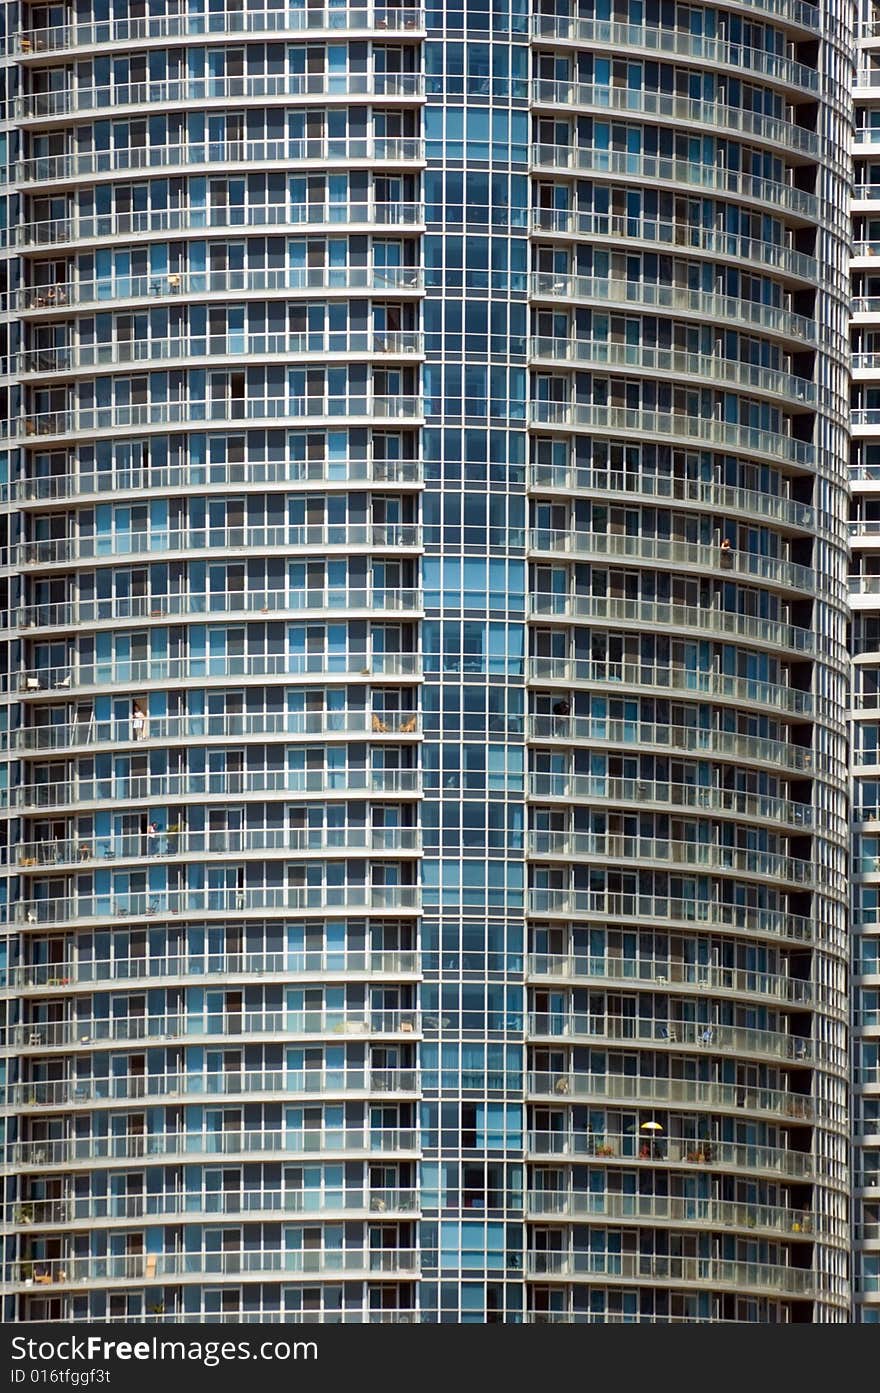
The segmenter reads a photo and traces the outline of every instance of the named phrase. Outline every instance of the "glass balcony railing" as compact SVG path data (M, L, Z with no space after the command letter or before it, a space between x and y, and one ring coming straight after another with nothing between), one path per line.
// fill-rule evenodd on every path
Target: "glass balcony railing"
M676 312L697 313L706 318L726 322L740 322L767 329L790 338L812 343L816 342L817 330L814 322L783 307L668 283L617 279L606 277L557 274L549 272L534 272L530 277L530 289L534 299L549 296L630 305Z
M534 1131L526 1137L527 1150L535 1156L568 1156L602 1160L625 1159L629 1165L643 1160L654 1164L661 1159L666 1166L676 1165L739 1171L759 1171L794 1179L812 1179L816 1173L816 1164L811 1155L804 1152L760 1144L744 1144L704 1139L668 1139L655 1143L655 1156L642 1157L639 1153L644 1142L634 1133L594 1134L590 1132Z
M29 1171L58 1166L66 1168L93 1162L152 1157L160 1163L166 1158L182 1156L237 1156L247 1159L257 1155L296 1155L342 1152L371 1155L378 1153L420 1153L422 1136L417 1129L372 1128L367 1126L323 1129L317 1127L281 1130L243 1129L239 1126L232 1130L205 1132L143 1132L17 1142L9 1144L9 1164Z
M650 861L729 872L736 872L811 886L815 883L815 872L811 862L767 851L745 849L707 841L690 841L644 836L626 836L622 834L532 830L527 833L527 850L529 855L576 863L589 857L605 861L632 860L643 864ZM822 874L824 885L826 872L823 867Z
M528 913L535 917L579 918L597 915L628 919L674 920L688 924L717 925L770 937L779 937L792 941L810 943L814 941L815 927L811 917L791 914L781 910L733 904L729 902L609 890L531 889L528 896Z
M136 802L146 800L161 802L169 799L240 796L245 793L340 795L353 792L382 794L419 794L421 790L421 771L415 768L375 768L352 767L347 769L266 770L199 772L163 775L120 775L112 779L80 779L49 784L20 786L9 793L10 806L25 808L56 808L93 802ZM166 854L175 854L175 844L167 833Z
M23 30L16 35L16 51L23 56L110 45L134 46L142 41L216 35L220 39L234 34L287 36L291 31L317 35L324 32L339 35L340 31L389 31L399 35L418 34L424 29L424 11L418 7L406 5L315 5L294 4L281 8L212 8L206 16L203 9L189 9L185 12L91 20Z
M695 1047L704 1052L760 1056L806 1066L831 1063L838 1068L845 1067L846 1053L829 1044L780 1031L752 1028L730 1024L670 1018L559 1011L531 1013L526 1027L531 1036L594 1042L628 1042L658 1046Z
M609 982L641 986L662 991L697 988L703 996L707 990L732 993L752 998L759 996L782 1003L809 1006L817 1002L843 1004L842 995L832 996L828 990L809 981L779 973L676 960L623 958L574 952L530 954L527 959L527 976L593 984Z
M213 101L246 101L278 98L327 97L341 94L350 99L360 96L377 98L418 99L424 97L424 75L416 72L347 72L341 79L332 73L275 73L200 77L124 82L100 86L79 85L20 95L14 101L15 119L19 122L97 113L129 107L160 106L165 109L193 104L202 106Z
M77 372L137 363L155 364L165 361L190 361L208 357L212 363L221 358L256 360L263 358L307 359L343 353L348 358L382 356L410 358L424 353L423 336L417 331L367 331L361 332L317 332L266 334L242 333L166 338L144 338L92 344L81 343L19 352L16 365L18 374L38 376L62 373L66 376Z
M676 783L666 779L622 778L604 775L559 774L534 772L529 775L529 793L535 799L562 799L568 802L631 802L705 811L733 812L741 817L781 823L794 828L812 827L814 820L811 806L779 797L748 792L706 783Z
M644 435L673 436L686 441L695 440L748 454L759 454L777 465L782 460L809 468L815 467L816 457L814 445L787 435L709 417L693 416L680 412L659 412L646 409L592 404L584 402L534 400L529 403L529 421L532 426L563 427L569 429L609 429L638 437ZM880 419L880 409L875 414Z
M227 654L214 660L194 654L179 658L155 657L32 669L0 677L0 690L15 690L29 694L114 685L121 688L212 676L257 678L313 675L344 680L344 675L418 679L421 675L421 657L415 653L357 653L321 654L255 652Z
M352 139L325 137L271 140L203 140L182 144L121 146L114 149L72 150L67 153L33 157L19 161L15 169L15 181L25 184L60 183L112 173L128 174L139 171L210 166L215 174L222 165L252 169L261 165L280 166L286 170L300 163L315 161L336 166L361 161L376 165L388 164L414 166L424 163L424 142L416 137L364 136Z
M805 1122L815 1120L815 1107L811 1097L785 1089L744 1086L705 1080L662 1077L638 1074L589 1074L572 1071L532 1072L527 1077L527 1095L535 1098L559 1100L567 1097L612 1103L638 1103L652 1106L687 1105L712 1108L747 1115L759 1113ZM835 1119L839 1127L844 1121L843 1117Z
M377 1034L416 1034L420 1032L419 1014L408 1010L374 1010L352 1007L333 1011L299 1011L295 1010L223 1012L204 1015L183 1013L72 1019L68 1021L51 1021L13 1027L9 1035L21 1049L49 1049L105 1041L124 1041L198 1036L303 1035L369 1036Z
M422 532L419 524L396 522L352 522L343 523L287 524L272 526L219 526L215 528L156 529L140 532L134 531L113 535L96 534L21 543L14 549L14 563L20 567L58 565L105 558L117 563L124 556L177 551L188 552L218 549L225 552L281 549L285 551L334 547L399 548L416 549L422 547ZM218 591L216 603L206 600L213 608L220 609L228 592ZM156 607L162 608L163 601L156 599ZM170 606L174 600L170 596L166 603Z
M538 14L532 17L532 35L534 39L559 40L622 50L645 49L653 53L709 60L713 65L732 68L766 76L785 84L815 92L819 86L819 73L780 54L677 28L629 24L599 19ZM763 11L813 31L819 27L819 8L799 0L758 0L748 8Z
M567 682L573 684L658 688L684 694L716 697L743 703L749 707L762 706L790 714L805 715L814 711L814 698L810 692L778 683L726 673L715 668L703 669L661 662L652 663L633 657L594 659L582 658L574 659L533 657L528 661L529 678L535 682ZM559 717L559 736L566 734L565 717Z
M618 596L558 593L539 591L529 596L529 613L537 617L552 616L613 622L635 622L643 626L669 627L700 630L703 635L729 635L768 647L811 655L825 649L839 663L844 663L843 646L834 640L824 640L812 630L792 625L784 621L744 614L717 607L680 604L651 599L629 599Z
M662 1257L645 1254L587 1252L573 1251L569 1253L544 1250L526 1254L526 1272L531 1277L588 1279L600 1276L652 1282L684 1282L738 1290L754 1289L764 1294L773 1293L803 1297L814 1295L819 1285L819 1278L809 1269L788 1267L776 1264L695 1257Z
M22 991L101 983L209 976L246 976L254 978L270 975L289 977L313 974L334 978L363 974L391 977L421 975L421 957L414 950L344 949L337 951L289 949L276 952L238 951L202 953L195 952L137 957L120 956L104 959L83 956L52 963L27 963L8 969L8 981Z
M880 594L880 575L860 575L848 577L848 589L851 596L860 595L873 595Z
M54 750L68 752L74 747L159 740L187 743L196 740L219 738L236 739L258 736L407 735L412 736L421 734L421 714L415 711L340 709L312 711L257 711L218 714L148 717L139 733L133 726L131 718L92 719L55 725L22 726L10 733L8 741L0 740L0 748L40 751ZM43 842L48 860L56 858L59 844ZM42 859L43 853L35 851L35 859Z
M281 827L257 826L228 830L162 832L151 836L147 833L123 834L94 838L61 838L18 844L11 863L23 869L67 866L126 861L141 862L149 857L191 857L240 855L258 852L299 853L418 853L421 848L421 831L418 827L368 826L362 822L338 826L304 827Z
M255 423L278 423L324 419L334 424L340 417L364 417L377 420L414 421L423 415L423 398L408 395L378 396L366 392L356 396L312 396L265 398L218 398L214 400L159 401L111 405L104 407L79 406L72 409L31 414L9 422L7 434L25 438L40 437L40 444L45 443L44 436L78 436L157 426L190 426L212 421L228 422L240 420Z
M581 741L633 745L643 748L667 747L689 753L700 752L706 755L722 755L749 762L773 765L782 769L800 772L823 768L825 762L815 757L810 749L789 742L711 728L668 724L632 719L578 716L567 717L534 715L527 718L527 738L533 741L550 741L576 743Z
M370 885L352 883L339 886L266 886L244 889L166 890L105 895L87 895L18 901L13 905L12 918L14 923L58 923L82 920L157 917L213 913L261 913L337 909L344 912L354 908L376 912L418 912L421 903L419 887L409 885ZM5 907L1 918L6 921Z
M25 1201L7 1206L6 1222L17 1227L70 1225L117 1219L136 1220L162 1216L200 1216L221 1215L228 1217L344 1214L353 1218L382 1213L392 1218L400 1214L410 1217L419 1212L421 1196L419 1190L383 1188L295 1189L279 1186L275 1189L263 1187L233 1191L181 1191L168 1188L158 1191L88 1196L78 1195L63 1199Z
M409 201L385 202L368 199L358 202L301 203L229 203L224 199L213 206L195 204L171 209L131 210L103 213L78 213L49 220L21 222L14 231L15 245L21 248L83 243L163 232L177 232L192 229L219 229L267 227L299 229L303 227L362 225L372 231L375 227L418 228L424 223L424 205Z
M180 296L190 300L203 296L266 292L271 294L335 289L375 291L379 294L417 292L424 288L423 269L415 266L351 266L263 267L240 269L183 271L176 273L110 276L98 279L89 278L23 287L12 294L10 307L21 313L46 310L56 312L68 308L103 307L115 302L134 300L154 300Z
M702 378L709 382L744 388L745 392L759 391L786 398L789 402L807 405L815 404L818 395L815 384L786 372L758 366L733 358L706 355L650 346L583 337L543 336L529 339L527 352L530 359L537 360L540 367L545 361L566 364L628 368L637 367L651 373L673 374L677 377L691 379Z
M696 1224L706 1231L716 1228L766 1231L790 1240L802 1235L810 1240L817 1231L828 1232L830 1228L822 1216L814 1216L810 1211L779 1206L724 1200L709 1196L693 1197L670 1195L636 1195L570 1190L557 1191L533 1190L526 1194L526 1210L530 1218L550 1220L567 1219L574 1221L620 1219L631 1222L646 1221Z
M814 282L818 274L818 264L815 258L795 250L786 243L767 241L679 220L669 221L640 214L636 216L583 210L534 207L531 211L531 229L535 234L551 233L637 240L668 247L691 248L739 258L784 271L799 279Z
M14 500L22 503L96 495L117 495L128 492L161 494L177 490L190 491L194 488L235 488L241 485L279 485L312 483L420 485L424 482L422 462L410 459L350 458L298 459L286 457L280 460L253 458L241 463L228 461L221 466L199 465L190 461L180 466L147 465L96 470L91 461L79 460L80 468L76 472L26 477L7 485L0 485L0 501Z
M720 546L649 535L538 527L528 531L528 547L532 550L577 556L586 555L636 560L642 562L665 562L698 569L701 574L714 570L756 579L803 593L815 594L817 589L816 573L812 568L792 563L781 557L760 554L731 546L729 550L722 551Z
M532 147L531 158L534 171L540 173L559 170L590 174L632 175L640 178L721 193L730 193L759 204L770 203L782 211L810 222L816 222L820 215L820 204L816 196L805 192L790 184L732 170L720 164L704 163L697 159L686 159L589 146L535 143ZM26 181L41 175L28 174L29 161L19 166L19 177Z
M59 1109L149 1098L159 1102L177 1097L230 1096L266 1094L277 1094L285 1096L402 1094L419 1093L419 1073L411 1069L377 1070L368 1068L259 1070L231 1068L222 1072L199 1071L179 1074L143 1074L95 1078L83 1076L70 1081L34 1082L13 1085L11 1091L12 1105L23 1108Z
M821 154L818 134L789 121L720 102L704 101L644 87L617 87L606 84L537 78L531 84L532 107L561 107L567 110L597 108L601 111L629 114L636 113L670 119L685 126L705 126L714 131L723 130L755 138L816 159ZM651 29L652 36L659 31Z
M100 1257L68 1257L26 1260L13 1265L13 1282L21 1285L38 1286L99 1284L103 1286L120 1282L153 1282L192 1275L209 1279L212 1275L262 1278L276 1274L354 1275L361 1274L416 1274L420 1267L420 1250L387 1247L364 1249L346 1247L308 1250L279 1248L230 1250L196 1253L175 1253L107 1255Z
M423 609L423 593L414 589L365 588L334 590L304 589L288 591L215 591L208 594L180 594L121 596L106 600L84 599L30 606L11 612L14 628L59 628L65 630L82 625L94 626L122 619L165 619L171 617L193 618L198 614L298 615L303 612L339 614L359 610L403 613L410 618Z
M378 1307L320 1311L320 1324L341 1324L363 1325L374 1324L419 1324L423 1320L420 1312L409 1307ZM78 1324L119 1323L127 1325L154 1324L210 1324L215 1311L185 1312L174 1305L171 1310L158 1314L147 1312L135 1314L76 1317ZM234 1313L235 1324L315 1324L315 1311L287 1311L282 1314L277 1307L253 1311L239 1306ZM24 1324L31 1319L29 1303L25 1297ZM56 1299L63 1300L63 1292L57 1289L54 1294ZM42 1313L34 1319L44 1320ZM227 1319L233 1319L233 1315L227 1312ZM386 1288L394 1296L393 1287Z
M648 498L692 503L738 514L747 514L813 533L818 524L815 509L788 496L734 487L706 478L688 478L679 475L592 468L573 464L556 465L534 462L528 466L528 482L530 489L540 492L563 492L638 495Z

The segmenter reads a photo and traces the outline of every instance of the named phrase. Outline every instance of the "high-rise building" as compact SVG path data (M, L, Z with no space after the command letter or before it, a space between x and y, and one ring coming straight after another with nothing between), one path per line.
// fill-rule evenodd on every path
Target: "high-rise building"
M872 155L880 127L880 16L874 6L862 0L857 21L858 52L854 94L855 114L852 291L852 494L850 603L852 608L851 751L853 776L852 797L852 992L853 1142L852 1159L855 1319L863 1323L880 1321L880 1013L880 915L878 911L880 856L880 597L880 361L872 351L880 345L880 276L873 271L873 258L880 254L880 163Z
M849 9L782 0L682 5L666 0L317 4L277 0L23 0L6 9L4 277L5 724L5 1316L19 1320L841 1322L848 1314L846 563Z

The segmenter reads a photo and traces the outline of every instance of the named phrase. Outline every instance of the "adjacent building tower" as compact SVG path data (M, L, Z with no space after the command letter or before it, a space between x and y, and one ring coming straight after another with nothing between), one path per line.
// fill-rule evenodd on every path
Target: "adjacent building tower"
M850 602L852 610L851 756L853 771L852 913L853 1129L853 1265L856 1321L863 1323L880 1321L880 916L877 911L880 881L880 595L880 355L880 276L874 272L874 258L880 254L880 163L873 153L880 135L880 16L872 3L862 0L857 20L858 56L855 84L855 117L852 290L852 493Z
M684 6L665 0L332 5L256 0L6 4L3 303L4 723L4 1315L36 1320L804 1322L847 1318L846 793L847 148L851 36L846 7L779 0Z

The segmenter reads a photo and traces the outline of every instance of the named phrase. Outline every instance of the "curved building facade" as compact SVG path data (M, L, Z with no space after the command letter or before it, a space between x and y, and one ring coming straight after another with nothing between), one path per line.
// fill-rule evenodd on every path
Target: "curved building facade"
M5 255L5 776L4 1298L10 1320L839 1322L847 1313L846 608L849 11L788 0L685 7L669 1L435 7L82 3L7 5Z

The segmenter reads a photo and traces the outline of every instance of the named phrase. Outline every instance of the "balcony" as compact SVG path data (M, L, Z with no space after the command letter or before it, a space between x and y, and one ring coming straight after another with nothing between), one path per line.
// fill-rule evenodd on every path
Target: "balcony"
M636 835L541 831L530 830L527 835L527 851L530 856L577 863L591 858L603 861L635 861L642 865L652 862L743 874L812 887L815 882L815 872L811 862L768 851L750 850L706 840L676 840ZM842 893L847 887L842 882L837 888ZM827 874L823 869L823 886Z
M561 799L567 802L618 802L656 805L664 809L690 809L764 821L779 822L790 828L800 829L812 827L814 822L812 806L769 795L761 795L715 785L699 784L696 780L692 783L675 783L665 780L618 778L605 775L590 775L531 773L529 777L529 795L536 799Z
M151 302L172 297L200 298L206 296L220 296L341 290L348 292L364 290L380 294L418 292L424 289L423 270L415 266L351 266L266 267L243 270L197 270L169 274L119 275L102 279L84 279L22 287L12 294L12 307L22 314L46 310L56 319L59 310L97 306L104 310L111 303L138 300Z
M84 437L122 430L196 425L212 421L227 423L231 420L277 425L305 420L335 424L342 417L414 422L423 416L423 398L398 394L390 397L365 394L357 396L341 397L302 396L298 397L250 398L142 402L102 407L76 407L71 410L36 413L9 422L6 434L26 440L37 436L41 446L47 443L46 437Z
M80 779L64 782L20 786L10 792L10 806L24 809L67 808L88 803L121 802L162 801L170 799L210 798L263 794L344 795L352 793L419 796L421 792L421 771L416 768L376 768L352 767L339 769L256 770L141 776L118 776L113 779ZM167 854L175 854L174 833L168 833L166 845Z
M576 659L534 657L528 660L528 679L532 683L563 682L569 685L605 685L654 688L742 703L749 707L762 706L788 714L801 716L813 713L814 702L811 692L781 684L727 674L716 667L707 668L687 667L670 663L652 663L634 658ZM560 737L566 734L565 717L557 717Z
M846 1053L829 1044L775 1030L758 1029L724 1023L692 1021L673 1018L559 1011L531 1013L528 1018L527 1029L529 1036L591 1044L627 1042L654 1048L695 1048L703 1052L754 1056L803 1066L828 1065L841 1069L846 1067Z
M533 207L531 211L531 229L533 234L593 237L611 240L633 240L670 247L691 248L770 267L800 280L815 283L819 273L817 259L794 250L787 242L763 240L679 220L670 221L638 215L631 217L625 215L584 210Z
M120 1133L112 1135L10 1143L8 1164L15 1169L32 1171L59 1166L66 1169L92 1163L148 1157L158 1158L158 1164L172 1157L185 1156L195 1162L198 1157L229 1156L250 1159L256 1155L291 1156L346 1152L362 1155L409 1153L419 1155L421 1148L420 1131L412 1129L352 1128L265 1130L254 1128L207 1132Z
M335 75L328 73L272 73L255 75L123 82L102 86L75 86L43 92L24 93L15 99L14 110L16 122L52 120L71 116L102 114L111 109L116 113L126 107L160 106L164 109L190 105L207 106L214 102L244 102L294 98L326 98L341 94L350 100L358 96L382 99L421 100L424 96L424 76L419 72L376 72L370 73L347 72L341 86Z
M279 1248L228 1250L197 1253L169 1253L91 1257L70 1256L56 1259L33 1259L17 1263L13 1269L13 1284L19 1287L64 1285L68 1287L97 1284L103 1286L124 1282L151 1283L169 1279L202 1281L213 1276L233 1276L262 1280L275 1274L311 1274L317 1278L341 1275L346 1277L367 1274L406 1275L408 1279L419 1272L421 1251L401 1248L337 1248L306 1250Z
M539 78L531 82L532 108L561 107L566 110L595 108L602 112L629 115L636 113L671 121L682 127L705 126L714 132L722 130L756 139L802 156L818 159L821 153L820 142L816 133L787 121L720 102L702 101L647 88L619 87L608 84L577 82ZM676 38L689 38L691 42L706 43L690 35L677 34ZM665 33L652 28L650 32L654 38ZM737 53L744 51L737 45ZM666 31L665 38L673 37Z
M267 35L280 34L283 38L291 31L304 31L315 37L322 33L338 36L340 31L385 32L416 37L424 31L424 13L419 7L364 4L277 9L212 9L207 18L203 12L162 14L115 18L93 22L86 21L20 31L16 37L16 51L21 57L113 45L133 46L143 42L213 35L224 37L230 34Z
M798 404L815 404L818 392L814 383L787 373L719 355L712 356L596 338L560 336L531 337L526 354L539 366L550 363L595 368L599 366L639 370L690 379L702 379L710 383L738 387L746 391L757 391Z
M542 493L568 492L579 494L639 495L652 500L658 499L695 504L711 510L765 518L778 524L812 534L819 525L815 509L788 496L738 488L707 478L690 478L672 474L603 470L569 464L556 465L534 462L528 465L528 485L530 490Z
M316 853L417 854L421 851L421 830L416 827L385 827L355 823L336 827L306 828L257 826L228 831L188 832L121 835L95 839L60 839L18 844L13 863L24 869L51 866L97 864L127 860L138 862L152 856L193 858L206 856L250 855L267 852L283 855Z
M356 709L309 711L258 711L223 714L168 716L149 716L139 741L161 740L169 743L273 737L305 737L320 736L326 738L360 736L417 736L421 734L421 714L412 710L397 711ZM77 747L139 743L130 717L107 720L91 720L66 724L22 726L8 734L8 748L23 751L69 751ZM33 859L40 860L44 853L35 850ZM56 859L51 850L46 853L48 861ZM82 846L81 839L77 844L77 860ZM0 749L6 744L0 738Z
M786 339L815 343L817 338L815 322L782 307L662 282L634 281L593 276L559 275L548 272L533 272L530 277L530 294L533 299L549 298L556 304L560 298L592 302L630 305L649 309L683 313L725 323L734 322L765 329Z
M684 29L618 23L609 20L539 14L532 17L532 35L533 39L552 40L619 49L644 49L651 53L680 56L710 63L715 67L731 67L737 72L760 74L782 83L813 92L818 90L819 76L816 70L766 50L730 43L722 39L691 33ZM819 25L819 9L800 0L760 0L751 7L815 33Z
M336 910L342 913L359 910L371 913L419 913L421 906L420 887L412 885L381 886L355 883L343 886L267 886L245 889L194 889L141 892L100 896L86 895L40 900L18 901L13 908L13 922L20 924L57 924L87 920L160 918L204 914L256 914Z
M652 1108L680 1105L725 1111L741 1115L767 1114L783 1121L787 1126L815 1121L815 1108L812 1097L791 1091L760 1087L748 1087L712 1081L663 1077L645 1074L590 1074L571 1071L529 1073L526 1085L527 1096L532 1100L560 1102L564 1098L611 1104L643 1104ZM838 1131L842 1131L846 1120L842 1114L834 1119Z
M30 669L0 677L0 690L17 690L32 699L39 691L57 697L59 692L111 685L124 688L128 686L149 687L159 684L211 677L281 678L309 676L337 682L367 677L417 679L421 677L421 657L415 653L355 653L340 651L339 655L320 653L230 653L210 659L201 654L179 658L157 657Z
M817 222L820 216L820 204L816 197L799 189L792 183L784 183L729 169L722 165L692 160L583 145L534 143L531 152L532 173L538 174L574 171L580 174L628 176L663 184L733 195L747 201L762 204L769 203L783 212L807 222ZM28 161L18 167L25 172L19 178L38 177L27 175Z
M694 568L702 575L709 571L732 573L738 578L756 579L775 586L813 595L817 593L817 578L814 569L792 563L783 557L767 556L733 547L723 552L719 545L700 544L639 533L577 531L573 529L531 528L526 537L529 551L559 556L612 558L667 565L678 570Z
M94 214L82 214L45 221L21 222L15 230L14 239L17 247L35 250L49 245L91 243L162 232L173 233L197 228L224 230L261 227L301 229L305 224L312 228L357 225L371 231L378 227L417 229L424 223L424 205L408 201L389 203L366 199L360 202L239 204L233 205L223 203L213 207L196 206L171 209L136 210Z
M289 551L341 548L396 549L419 550L422 545L421 527L416 523L349 522L294 525L170 529L119 534L91 535L20 543L13 551L14 564L21 568L55 566L66 566L86 560L111 559L117 564L123 557L159 553L219 550L228 552ZM202 601L204 606L221 612L226 592L218 590L216 600L207 594ZM173 614L174 597L155 596L149 612L160 606ZM130 603L136 608L141 601L146 606L151 597L132 597ZM110 602L95 601L96 612L100 614L103 603L109 616ZM346 594L321 589L315 595ZM309 608L307 590L301 607ZM246 602L246 593L242 591L239 604ZM331 600L328 607L337 608Z
M691 416L681 412L661 412L645 409L593 404L588 402L534 400L529 403L529 426L621 433L639 437L675 438L685 442L698 441L747 455L756 454L776 466L784 462L811 470L816 466L815 445L785 434L734 423L707 416ZM872 414L880 420L880 409ZM707 317L714 318L707 310Z
M420 1087L419 1072L411 1069L385 1070L365 1068L341 1068L333 1070L231 1070L218 1073L199 1071L181 1074L164 1073L106 1077L78 1076L75 1080L37 1081L13 1085L10 1090L10 1102L14 1107L58 1110L150 1099L159 1104L175 1098L201 1100L207 1097L235 1097L272 1094L287 1097L341 1096L362 1098L377 1094L398 1096L418 1094Z
M641 918L730 929L745 933L803 943L814 942L815 928L811 917L790 914L781 910L739 905L728 902L693 898L682 899L669 895L664 896L603 890L533 889L528 892L528 915L539 918L579 919L600 915L604 918L635 920Z
M17 355L16 370L20 376L42 377L60 373L67 377L105 367L109 368L141 363L153 366L166 361L178 363L207 358L215 365L222 359L253 362L278 358L301 360L338 356L345 359L382 356L409 358L423 354L423 336L418 331L385 331L343 332L317 331L294 334L221 334L190 337L132 339L92 344L78 343L54 348L25 350Z
M24 184L66 184L70 181L159 169L209 168L216 174L222 166L253 168L261 166L278 166L286 171L298 164L313 163L316 167L360 164L369 167L386 164L413 167L424 164L424 142L418 138L367 136L353 139L314 138L270 140L210 140L177 145L138 145L113 149L83 150L20 160L15 168L15 181Z
M298 1036L302 1035L329 1036L418 1035L421 1029L419 1014L410 1010L372 1010L354 1006L336 1010L224 1011L205 1015L179 1011L172 1013L91 1018L82 1016L64 1021L43 1021L9 1028L10 1040L20 1049L43 1050L88 1044L92 1049L100 1041L164 1040L181 1037L208 1036Z
M7 1206L6 1222L18 1228L37 1226L83 1225L97 1221L126 1221L197 1214L206 1217L217 1214L226 1217L311 1215L342 1214L348 1217L362 1217L381 1213L393 1218L400 1214L410 1217L419 1213L421 1196L416 1189L281 1189L252 1188L236 1191L207 1191L203 1193L168 1189L156 1192L71 1197L64 1199L29 1201Z
M814 756L812 749L786 741L741 734L716 728L665 724L635 719L577 716L569 717L533 715L527 718L527 739L531 741L576 744L580 742L635 746L641 750L659 747L708 756L725 756L746 763L769 764L778 769L801 773L807 771L827 772L825 757Z
M83 625L92 626L135 619L153 620L173 618L191 619L200 614L211 616L232 614L298 616L304 612L335 615L359 611L401 614L407 617L418 617L423 607L422 591L410 588L390 589L368 587L356 589L312 589L271 591L213 591L209 593L120 596L107 600L81 599L42 605L31 605L10 613L15 628L58 628L66 630Z
M346 977L355 974L383 977L421 976L421 956L413 949L342 949L335 951L289 949L281 952L237 952L187 953L99 959L82 956L62 962L24 964L8 969L8 981L20 991L112 982L219 976L225 977L245 975L250 978L270 976L293 977L315 974L321 977Z
M815 1216L807 1210L723 1200L712 1197L689 1197L673 1195L625 1195L612 1192L530 1190L526 1197L526 1213L531 1219L583 1221L624 1220L631 1224L643 1221L665 1224L697 1224L702 1230L729 1229L760 1231L793 1240L801 1236L811 1242L815 1231L826 1233L838 1228L835 1237L844 1238L842 1227L820 1215Z
M629 599L616 596L539 591L529 595L527 613L530 618L558 617L562 619L656 626L684 631L699 630L703 637L744 639L764 649L781 650L811 657L821 653L842 667L845 661L843 644L783 621L760 617L720 608L720 592L717 605L689 605L649 599Z
M585 1252L557 1252L545 1250L526 1254L526 1272L532 1278L592 1279L596 1277L642 1281L688 1283L737 1291L754 1290L763 1295L772 1294L805 1298L815 1296L820 1286L818 1277L810 1270L768 1263L744 1262L705 1257L661 1257L645 1254Z
M184 466L119 468L97 471L83 465L77 472L25 478L7 486L0 498L9 498L22 504L80 497L151 492L155 495L174 492L188 492L196 488L328 484L339 487L368 484L420 487L424 483L422 461L408 459L352 458L299 459L291 457L280 460L252 459L238 464L229 462L219 467L188 463Z
M811 981L791 977L785 974L677 960L643 959L591 955L574 953L530 954L527 959L527 977L565 982L591 984L610 983L664 991L696 988L702 993L714 991L752 998L759 996L776 1002L808 1008L817 1002L840 1009L844 1002L843 997L822 986L817 989Z
M535 1159L560 1156L595 1159L605 1162L624 1159L628 1165L639 1164L654 1165L661 1161L664 1166L732 1171L763 1172L788 1179L811 1180L816 1174L815 1162L809 1153L767 1145L742 1144L706 1139L664 1139L657 1144L664 1154L647 1157L640 1157L641 1140L633 1133L607 1133L599 1136L589 1132L534 1132L527 1137L527 1149Z

